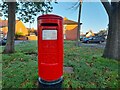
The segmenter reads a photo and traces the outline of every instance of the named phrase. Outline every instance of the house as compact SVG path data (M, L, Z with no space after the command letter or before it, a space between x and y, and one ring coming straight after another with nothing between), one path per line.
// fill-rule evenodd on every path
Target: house
M16 29L15 33L20 33L24 36L28 35L28 31L26 27L25 26L22 21L18 20L16 20ZM8 20L1 20L0 18L0 29L4 34L5 36L7 34L8 30Z
M1 41L4 36L3 32L0 30L0 39Z
M92 30L89 30L88 33L87 31L85 36L88 38L92 36L96 36L95 35Z
M63 28L64 26L63 31L64 39L69 40L76 40L77 39L77 35L78 23L74 21L70 20L65 17L64 20L63 25L64 23ZM81 24L80 23L80 25L81 25Z
M38 34L37 30L33 28L26 28L28 29L28 33L27 40L37 40L38 38L37 39Z

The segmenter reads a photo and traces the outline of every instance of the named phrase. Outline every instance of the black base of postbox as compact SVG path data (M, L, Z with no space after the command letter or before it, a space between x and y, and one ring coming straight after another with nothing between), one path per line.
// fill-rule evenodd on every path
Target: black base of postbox
M59 89L60 90L61 90L62 87L62 83L63 79L62 77L57 80L49 82L48 82L44 80L43 81L40 77L38 78L39 88L60 88ZM58 89L57 89L57 90L58 90Z

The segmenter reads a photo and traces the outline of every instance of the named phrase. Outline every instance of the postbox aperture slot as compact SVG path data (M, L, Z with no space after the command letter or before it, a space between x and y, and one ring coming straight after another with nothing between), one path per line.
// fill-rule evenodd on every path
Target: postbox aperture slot
M58 24L56 23L42 23L41 26L58 26Z
M42 40L57 40L57 30L51 30L46 29L42 30Z

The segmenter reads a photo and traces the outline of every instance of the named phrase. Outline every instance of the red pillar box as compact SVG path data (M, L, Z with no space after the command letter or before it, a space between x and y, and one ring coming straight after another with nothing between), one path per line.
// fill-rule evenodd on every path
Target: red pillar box
M63 69L63 18L59 16L55 15L51 15L47 14L49 15L43 15L38 17L38 70L39 78L39 82L45 84L54 84L58 83L62 81Z

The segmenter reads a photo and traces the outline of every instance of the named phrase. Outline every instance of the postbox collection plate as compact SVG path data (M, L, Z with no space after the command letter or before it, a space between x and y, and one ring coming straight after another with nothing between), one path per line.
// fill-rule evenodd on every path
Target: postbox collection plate
M42 40L57 40L57 30L42 30Z

